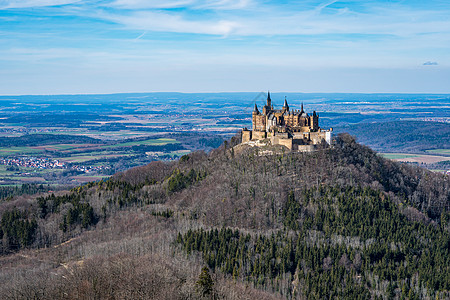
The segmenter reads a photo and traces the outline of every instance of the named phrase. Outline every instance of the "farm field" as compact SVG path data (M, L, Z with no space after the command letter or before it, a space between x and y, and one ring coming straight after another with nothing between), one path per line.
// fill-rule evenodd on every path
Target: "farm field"
M44 149L37 149L30 147L1 147L0 150L0 157L10 156L13 155L29 155L38 154L44 151L42 150Z
M400 153L380 153L383 157L394 160L399 160L409 158L417 157L419 155L414 154Z
M450 155L450 149L434 149L432 150L427 150L428 153L437 154L446 155Z
M52 143L44 145L33 146L5 147L0 148L0 172L0 186L12 185L24 183L78 185L89 181L102 179L131 166L144 164L156 159L174 159L192 151L184 147L176 138L156 137L147 137L138 139L128 138L124 140L109 141L94 144L90 143L56 144ZM55 140L67 135L55 135Z
M450 156L430 155L413 154L403 153L381 153L381 155L385 157L396 161L423 164L433 164L441 162L450 161Z

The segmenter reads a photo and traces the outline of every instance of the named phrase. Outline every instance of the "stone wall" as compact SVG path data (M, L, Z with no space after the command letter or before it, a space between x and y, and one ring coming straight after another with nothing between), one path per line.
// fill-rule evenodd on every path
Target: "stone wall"
M242 142L244 143L250 141L252 137L252 131L248 130L242 130Z
M265 131L253 131L252 134L252 140L261 140L267 138L267 135Z

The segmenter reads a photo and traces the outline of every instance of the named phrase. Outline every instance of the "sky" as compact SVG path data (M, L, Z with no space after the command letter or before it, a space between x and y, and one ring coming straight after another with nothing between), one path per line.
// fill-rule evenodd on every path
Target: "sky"
M113 93L122 92L228 92L250 91L301 92L424 93L450 93L450 0L403 0L332 1L198 0L0 0L0 95Z

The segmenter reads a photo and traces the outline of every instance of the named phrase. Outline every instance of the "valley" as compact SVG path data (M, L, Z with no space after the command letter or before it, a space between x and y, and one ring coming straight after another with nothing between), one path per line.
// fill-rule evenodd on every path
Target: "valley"
M106 178L117 172L158 160L173 160L193 151L202 150L208 151L217 147L225 140L237 134L242 128L251 126L251 110L255 103L261 104L266 94L262 93L199 93L195 94L167 93L91 95L16 96L0 96L0 186L8 186L29 183L50 185L54 187L72 186L92 180ZM293 107L300 106L302 102L308 111L316 110L320 116L320 123L323 128L333 127L335 134L347 132L356 136L361 143L368 145L381 152L447 156L450 148L450 116L447 95L377 94L328 94L272 93L275 104L280 104L285 95ZM423 166L445 173L450 168L443 157L441 162L425 160ZM411 163L423 163L414 159Z

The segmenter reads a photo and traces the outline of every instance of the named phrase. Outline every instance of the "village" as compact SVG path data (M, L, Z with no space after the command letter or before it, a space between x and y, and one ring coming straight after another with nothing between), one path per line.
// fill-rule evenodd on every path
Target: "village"
M0 159L0 164L12 167L11 171L15 167L33 168L40 169L69 169L74 170L85 173L96 172L103 170L110 169L110 167L101 165L99 166L86 165L76 164L69 164L55 159L34 157L26 156L20 156L14 157L4 158Z

